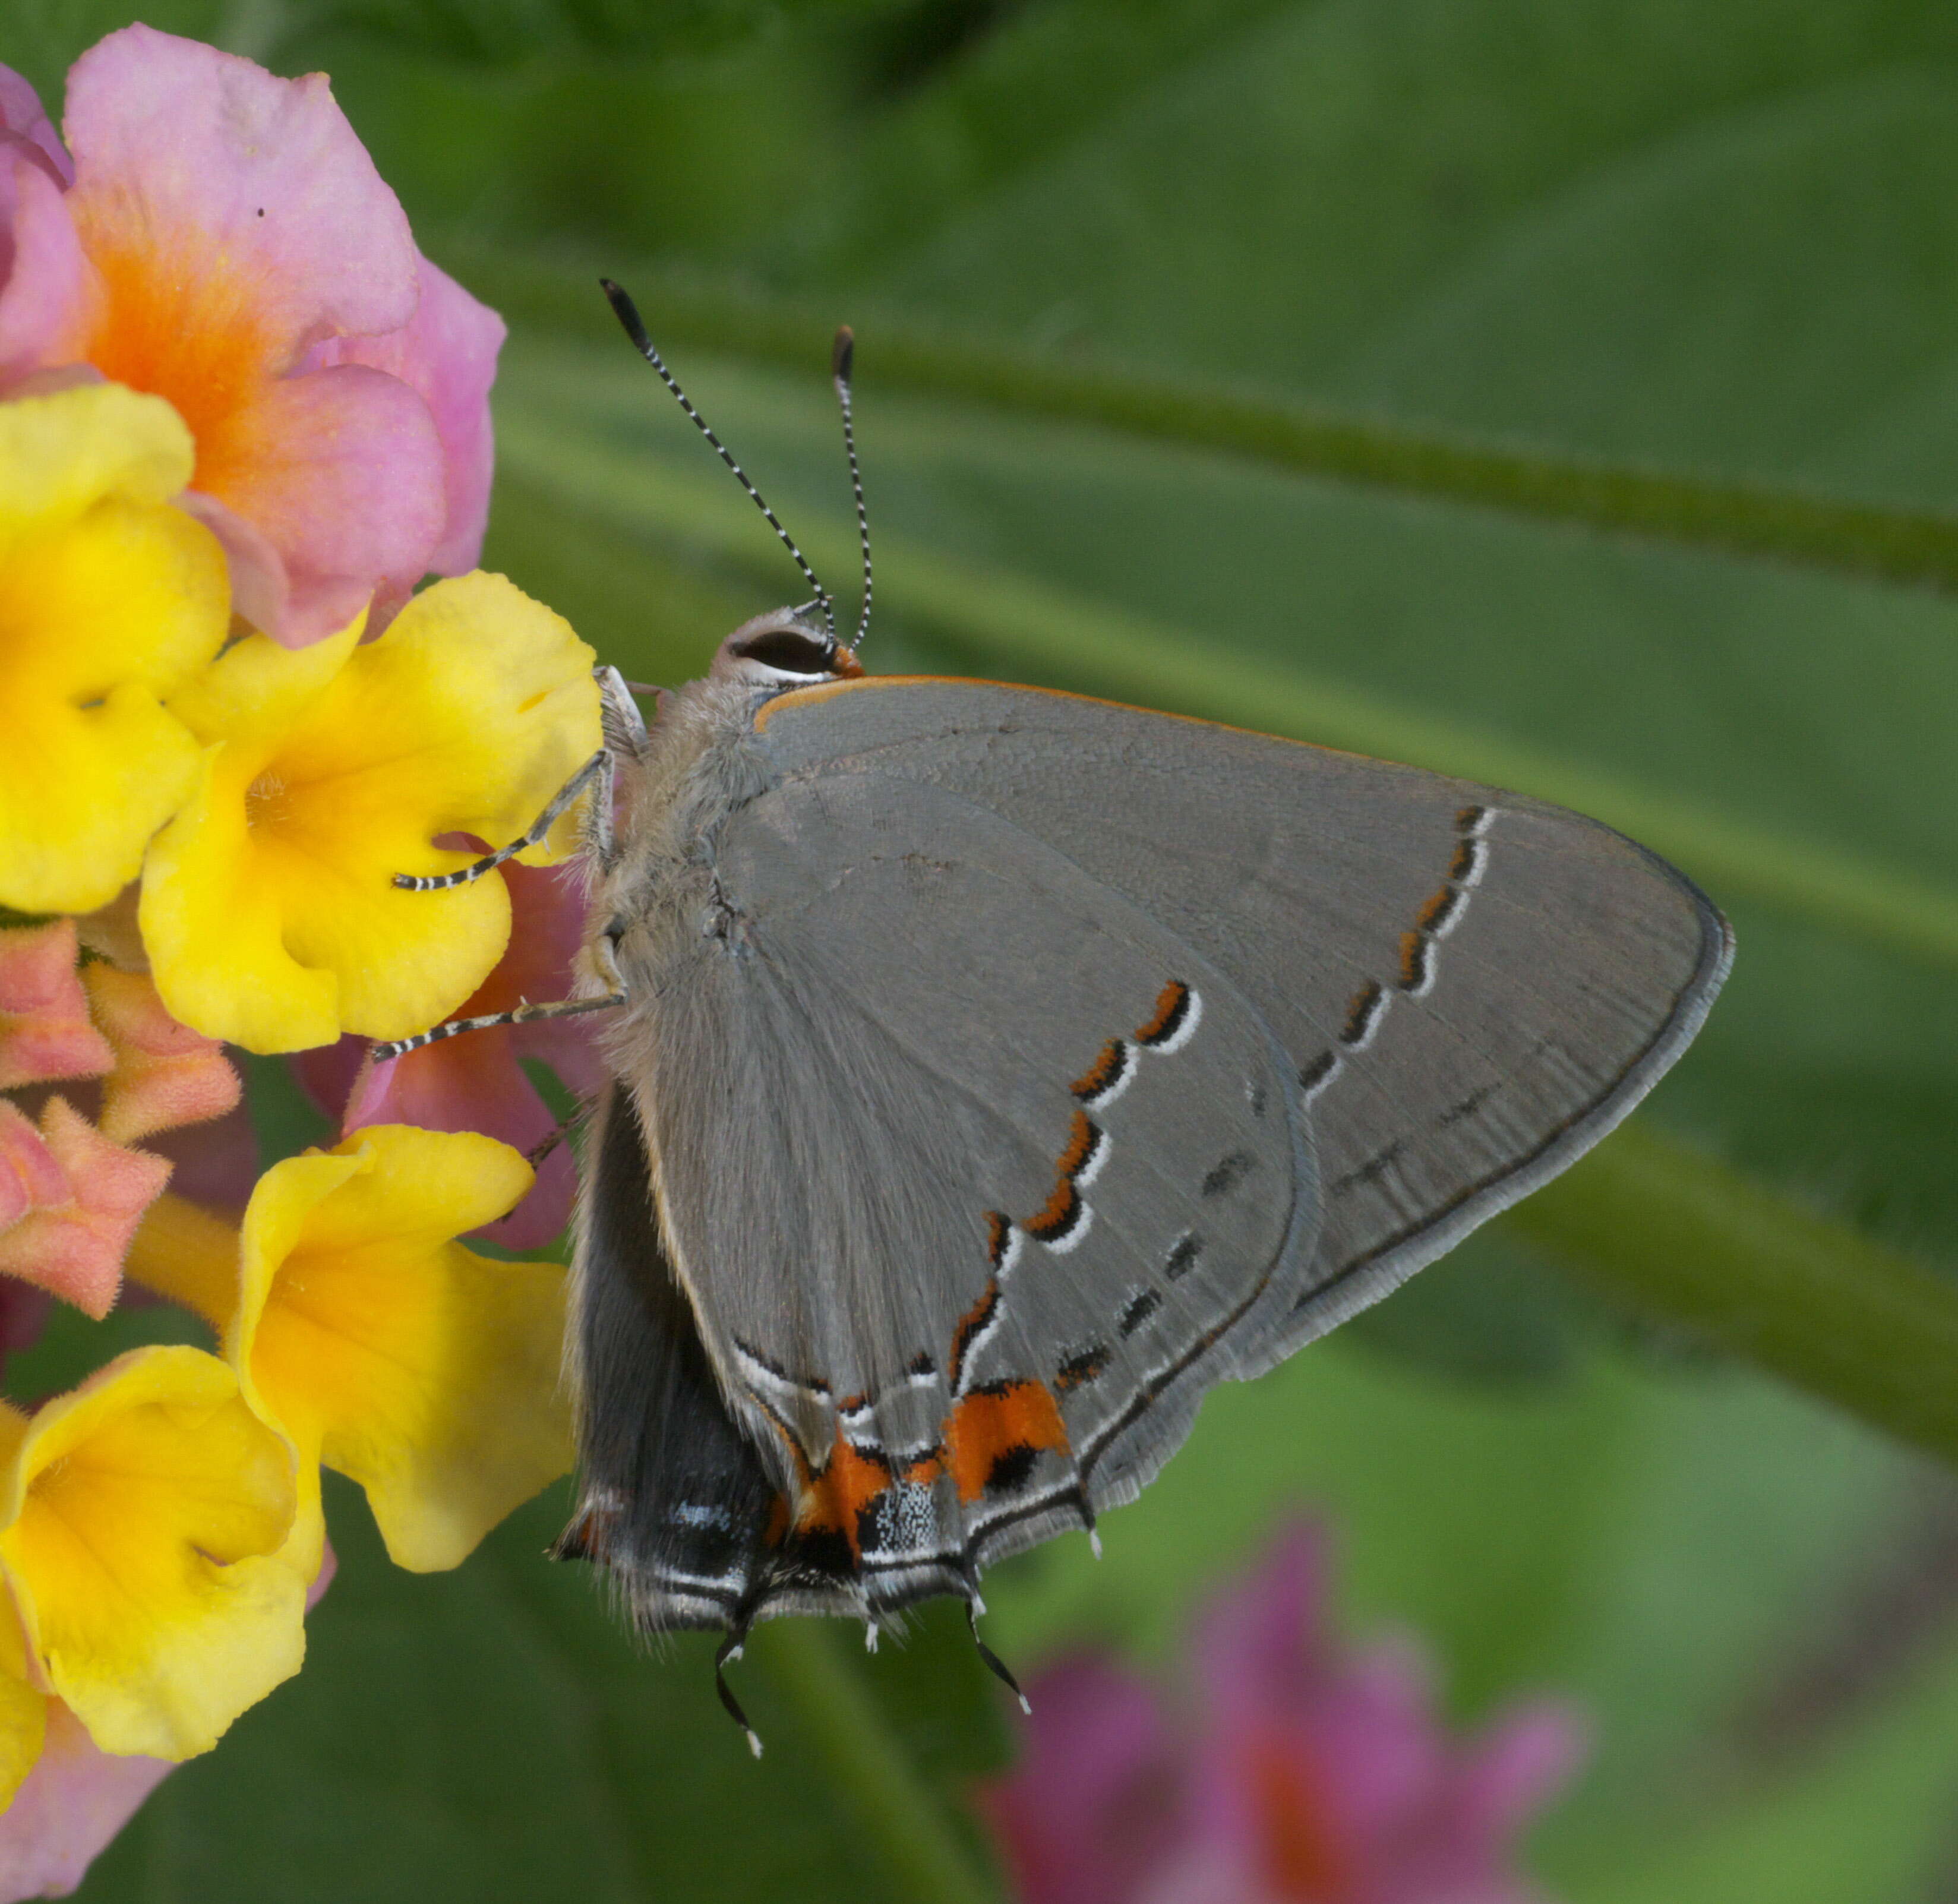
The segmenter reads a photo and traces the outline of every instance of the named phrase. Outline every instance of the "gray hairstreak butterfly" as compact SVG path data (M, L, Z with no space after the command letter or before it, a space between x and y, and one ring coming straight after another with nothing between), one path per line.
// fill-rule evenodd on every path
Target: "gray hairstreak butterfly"
M556 1009L617 1009L604 1038L613 1082L592 1115L577 1229L570 1361L578 1399L581 1497L558 1551L607 1567L642 1627L722 1629L724 1662L754 1620L779 1613L845 1614L877 1624L930 1595L976 1598L982 1568L1136 1497L1183 1441L1210 1386L1255 1377L1372 1302L1582 1154L1626 1116L1694 1035L1728 967L1731 939L1721 914L1678 872L1608 828L1539 801L1406 767L1069 695L973 680L864 675L808 564L770 515L817 594L730 635L705 679L664 694L649 729L619 676L605 670L607 744L538 826L591 788L591 996ZM679 394L623 294L607 286L633 341ZM835 365L854 480L847 332Z

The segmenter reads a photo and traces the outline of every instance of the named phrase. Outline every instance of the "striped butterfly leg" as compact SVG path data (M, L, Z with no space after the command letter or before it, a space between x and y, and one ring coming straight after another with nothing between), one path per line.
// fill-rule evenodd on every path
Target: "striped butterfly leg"
M596 782L597 791L588 825L590 844L602 861L610 860L613 849L610 809L613 759L609 749L601 748L575 773L522 835L503 847L454 872L440 875L418 876L397 873L391 882L398 889L420 892L444 890L473 883L545 838L557 821Z
M397 889L416 891L442 890L472 883L546 838L554 825L588 788L594 792L586 822L585 845L606 868L616 857L613 828L613 789L616 752L639 752L646 743L647 730L629 686L616 667L604 666L593 670L601 695L601 720L606 743L578 768L521 837L452 873L436 876L395 875L392 882Z
M394 875L393 884L398 889L416 891L442 890L473 882L547 836L551 827L589 788L592 794L586 828L588 847L603 867L610 864L615 853L612 819L615 756L610 747L602 748L578 770L521 838L452 873L439 876ZM375 1062L385 1062L461 1033L614 1009L626 1003L626 986L616 965L614 939L608 933L595 941L595 956L608 990L601 996L521 1004L509 1011L449 1022L407 1038L375 1046ZM605 698L608 730L619 718L616 710L620 702L631 714L632 727L625 737L644 741L645 729L616 669L598 670Z
M448 1022L407 1038L374 1045L371 1055L376 1063L384 1063L463 1033L509 1025L530 1023L621 1007L629 1002L624 981L617 967L613 938L605 933L594 942L600 974L610 989L601 996L521 1004L508 1011Z

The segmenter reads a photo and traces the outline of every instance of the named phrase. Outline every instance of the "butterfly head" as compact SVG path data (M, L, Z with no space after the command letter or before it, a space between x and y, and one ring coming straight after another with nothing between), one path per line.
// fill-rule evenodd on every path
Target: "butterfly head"
M795 610L778 610L756 617L740 627L723 642L713 664L711 679L777 691L860 676L863 671L852 649L838 641L818 621Z

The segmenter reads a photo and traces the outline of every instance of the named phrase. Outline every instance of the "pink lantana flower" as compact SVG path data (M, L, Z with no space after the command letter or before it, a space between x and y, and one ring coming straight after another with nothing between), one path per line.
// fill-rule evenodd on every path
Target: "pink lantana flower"
M466 1033L376 1066L366 1061L367 1041L351 1038L295 1057L294 1065L322 1106L341 1117L343 1136L375 1124L408 1124L437 1131L483 1131L528 1155L552 1136L558 1122L521 1067L526 1058L547 1064L572 1095L589 1101L603 1088L605 1072L591 1040L588 1019L569 1019ZM581 873L575 865L535 869L512 861L502 870L512 894L512 929L506 952L480 987L452 1015L466 1019L570 996L585 908ZM565 1228L575 1186L575 1165L569 1145L562 1144L537 1160L536 1185L509 1216L480 1233L505 1248L527 1251L547 1244Z
M983 1795L1026 1904L1535 1904L1541 1895L1515 1871L1513 1842L1529 1818L1568 1779L1582 1754L1582 1728L1563 1707L1542 1703L1512 1713L1465 1744L1449 1739L1436 1719L1427 1674L1411 1649L1395 1643L1354 1650L1327 1627L1321 1540L1301 1529L1282 1538L1263 1567L1215 1599L1199 1623L1193 1651L1196 1709L1187 1719L1171 1711L1146 1681L1099 1656L1082 1656L1058 1665L1030 1685L1031 1747L1017 1770Z
M90 1019L88 1000L77 971L79 942L74 920L63 917L40 926L0 929L0 1091L54 1080L97 1076L110 1069L116 1060L111 1045Z
M108 36L69 72L62 149L25 82L0 68L0 385L77 366L168 399L192 429L197 452L189 506L225 545L237 611L287 646L302 646L343 627L372 597L376 628L426 572L459 573L475 565L486 513L492 456L487 397L505 328L499 318L418 254L404 214L318 75L282 81L246 59L138 24Z

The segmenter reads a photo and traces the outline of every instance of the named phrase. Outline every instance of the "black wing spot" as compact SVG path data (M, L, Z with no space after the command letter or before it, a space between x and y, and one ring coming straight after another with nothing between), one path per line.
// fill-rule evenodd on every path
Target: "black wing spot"
M1137 1292L1126 1305L1119 1319L1119 1330L1125 1338L1133 1334L1160 1308L1164 1299L1161 1291L1147 1287Z
M1202 1196L1209 1199L1228 1194L1234 1190L1254 1168L1256 1160L1250 1152L1239 1151L1226 1155L1203 1178L1200 1188Z
M1389 1171L1402 1155L1405 1147L1402 1142L1397 1139L1329 1186L1329 1195L1342 1196L1353 1189L1377 1180Z
M1031 1477L1038 1459L1037 1449L1027 1443L1017 1443L996 1454L990 1466L984 1485L988 1494L1011 1491L1022 1487Z
M1194 1267L1202 1252L1202 1243L1194 1232L1186 1232L1171 1246L1164 1262L1164 1272L1167 1279L1175 1281Z
M1084 1386L1098 1379L1104 1371L1111 1354L1107 1345L1097 1342L1067 1354L1059 1365L1053 1386L1063 1392Z

